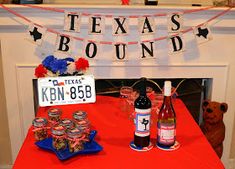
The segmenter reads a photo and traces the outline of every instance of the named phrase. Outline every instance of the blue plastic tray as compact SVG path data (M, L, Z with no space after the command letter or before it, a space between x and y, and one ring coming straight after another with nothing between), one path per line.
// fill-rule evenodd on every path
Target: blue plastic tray
M90 139L91 141L84 144L84 149L78 152L74 152L74 153L69 152L68 146L65 150L61 150L59 151L55 150L52 146L52 138L48 138L41 141L39 141L35 143L38 147L43 149L46 150L53 151L57 156L60 160L65 160L80 154L87 154L96 153L102 150L103 149L95 140L94 142L94 138L97 132L94 130L92 130L90 135Z

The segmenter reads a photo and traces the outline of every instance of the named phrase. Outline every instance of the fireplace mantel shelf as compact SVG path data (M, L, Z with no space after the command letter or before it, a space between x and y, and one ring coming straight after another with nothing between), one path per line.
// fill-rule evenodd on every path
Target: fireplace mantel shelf
M59 8L68 9L74 9L78 8L81 9L108 9L127 10L140 10L138 9L144 10L148 9L149 10L178 10L197 9L207 7L209 6L199 6L181 5L159 5L155 6L135 5L104 5L96 4L92 5L86 4L39 4L41 5L36 5L34 6L47 7ZM4 5L7 6L7 7L17 9L31 10L33 9L22 5L6 4ZM211 11L217 11L226 9L229 7L217 7L209 9ZM232 11L235 11L235 10L233 7ZM2 10L0 7L0 11ZM103 12L105 12L104 10Z
M140 15L162 13L171 13L179 11L187 10L191 10L198 9L206 7L206 6L199 7L182 5L178 6L174 5L157 5L159 6L129 5L126 6L122 5L82 5L76 4L72 5L62 4L43 4L37 6L44 7L49 7L53 8L64 9L67 11L74 11L79 10L79 12L86 12L86 13L119 15L127 16L132 15ZM37 23L41 24L47 27L55 29L61 29L63 22L63 13L53 12L53 11L30 8L25 6L19 5L8 4L6 6ZM13 15L2 8L0 8L0 32L11 33L12 31L17 29L18 32L24 32L28 23L22 19ZM195 24L202 23L228 8L229 7L215 7L207 10L185 14L184 19L185 17L184 25L185 29L190 27L195 26ZM209 23L214 26L211 29L215 32L222 31L231 34L235 34L234 24L235 26L235 10L234 8L225 15L221 16L214 21ZM158 25L158 29L165 29L165 17L158 17L159 22ZM136 26L135 21L134 24L130 22L130 26ZM112 22L107 22L107 25L110 27ZM84 23L87 24L89 20L83 20ZM192 20L196 19L197 23Z

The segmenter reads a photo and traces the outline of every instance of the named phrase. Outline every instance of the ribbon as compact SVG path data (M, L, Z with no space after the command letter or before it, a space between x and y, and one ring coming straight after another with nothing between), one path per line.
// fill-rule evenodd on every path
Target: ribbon
M64 135L58 135L52 134L52 137L58 139L65 139L67 137Z
M80 138L71 138L67 137L68 140L74 142L71 146L73 149L78 143L79 145L80 141L90 141L86 139L84 134L83 136L82 134L82 137Z
M37 127L36 129L35 127L32 131L34 132L45 129L47 130L51 128L49 127Z
M53 125L60 123L52 120L48 120L49 123Z

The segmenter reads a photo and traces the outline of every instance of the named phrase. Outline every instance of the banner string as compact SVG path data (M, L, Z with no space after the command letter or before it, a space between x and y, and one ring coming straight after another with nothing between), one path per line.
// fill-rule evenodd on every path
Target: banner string
M47 31L53 33L58 34L56 35L61 35L61 34L65 36L70 37L76 40L83 41L85 40L85 38L77 37L78 36L73 36L66 34L63 33L63 34L53 29L47 28L39 24L33 22L29 19L13 10L9 8L2 4L0 4L0 5L2 8L16 16L21 18L30 23L32 23L37 26L42 28L46 28ZM230 11L233 7L228 7L227 9L223 11L209 19L207 21L200 24L194 27L199 27L206 23L210 22L223 15ZM157 41L164 40L168 38L168 36L161 36L163 37L158 37L153 39L145 40L142 42L146 42ZM114 43L111 41L102 41L88 40L86 41L90 41L106 45L111 45ZM171 36L176 36L180 34L181 33L186 33L193 30L193 27L191 27L187 29L173 35ZM126 44L131 45L137 44L140 42L136 41L128 41L130 42L125 42ZM46 7L45 8L49 9L53 9L55 8L50 8ZM59 12L63 11L58 9ZM193 10L189 11L192 12L192 11ZM41 6L40 8L42 8Z
M64 11L66 10L56 8L46 7L39 6L35 5L27 4L17 4L19 5L28 7L33 8L44 10L52 11L62 13L66 12ZM215 8L214 6L208 6L208 7L196 9L186 10L184 10L180 12L175 12L172 14L176 13L175 14L179 13L186 14L202 11L210 9ZM137 18L141 16L148 17L165 16L167 16L167 13L158 13L154 14L150 15L151 14L145 15L131 15L127 17L131 18ZM108 14L110 15L104 14L105 15L100 14L96 14L86 13L82 12L81 15L86 16L101 16L108 17L112 17L115 15ZM73 13L72 11L71 13ZM76 13L75 11L74 13Z

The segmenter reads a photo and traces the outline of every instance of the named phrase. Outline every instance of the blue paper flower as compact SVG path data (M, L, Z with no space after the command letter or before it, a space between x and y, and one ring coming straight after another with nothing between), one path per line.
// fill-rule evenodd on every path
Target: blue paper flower
M59 60L55 59L54 61L50 63L50 67L52 72L57 73L55 72L59 72L59 74L62 74L66 72L67 68L67 61L63 59L57 59Z
M52 55L50 55L46 57L42 62L43 66L50 70L51 70L51 67L49 66L53 65L51 63L55 61L56 60L58 60Z
M68 62L74 62L74 59L69 57L64 59L62 59Z

